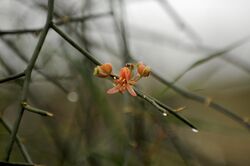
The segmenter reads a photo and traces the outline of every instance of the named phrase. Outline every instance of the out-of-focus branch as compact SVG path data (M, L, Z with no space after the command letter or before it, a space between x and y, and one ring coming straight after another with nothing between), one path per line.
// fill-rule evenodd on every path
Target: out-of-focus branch
M6 71L9 75L13 75L14 73L13 69L5 62L2 55L0 53L0 64L4 67Z
M49 81L65 93L69 92L68 91L67 89L62 86L59 82L54 79L53 78L42 71L37 68L39 67L34 66L34 71L35 71L41 75L47 80ZM21 60L27 64L29 63L29 61L25 55L21 53L21 52L16 46L13 42L5 39L2 39L3 42L11 48L11 50L15 52L15 55L19 57Z
M201 65L202 65L211 60L221 56L236 48L249 41L250 38L249 37L245 37L247 38L244 38L238 41L233 43L234 44L231 44L225 48L214 53L209 55L210 56L208 56L193 63L185 70L178 76L175 79L172 83L173 84L174 84L179 80L187 73L193 69ZM165 91L169 88L167 88L163 91Z
M58 26L63 25L70 23L83 22L89 20L100 18L104 17L109 16L113 13L109 12L104 12L102 13L94 14L90 14L85 16L77 17L73 17L65 16L61 18L63 19L54 22L54 24Z
M46 22L41 34L41 35L34 51L31 59L29 62L27 67L25 71L25 77L24 82L22 87L21 102L26 102L28 93L28 90L31 78L31 74L35 65L37 59L46 37L52 23L53 14L54 4L54 0L48 0L48 12ZM16 121L15 122L11 136L11 138L7 146L4 158L4 161L9 161L10 155L12 151L14 143L23 115L24 111L24 107L20 106L20 110Z
M189 52L194 52L199 53L199 55L203 54L207 54L208 56L219 51L217 48L214 48L206 46L195 47L191 44L185 43L180 40L174 38L170 36L163 35L157 32L152 31L137 27L138 26L131 26L131 29L133 29L133 39L136 40L143 42L147 42L151 44L153 44L157 46L164 46L165 48L165 43L166 43L171 47L175 48L182 51ZM249 75L250 75L250 68L248 64L242 60L238 58L237 54L236 53L226 52L221 56L217 57L232 65L236 67L245 73ZM111 33L106 29L102 28L97 32L96 33L100 32L105 33ZM100 48L100 44L99 46L98 43L96 43L89 41L93 45L98 48ZM106 46L106 47L110 52L114 54L112 49Z
M189 92L173 84L169 81L160 76L154 72L152 72L152 75L158 80L164 84L168 86L175 91L184 97L195 101L208 106L230 118L244 127L249 130L250 130L250 124L243 118L236 114L232 111L223 106L216 102L211 100L212 101L206 102L208 101L208 97L206 97L199 95L195 93Z
M12 162L8 162L0 161L0 165L7 166L43 166L45 165L35 164L26 163Z
M51 27L54 31L58 33L62 38L66 40L69 44L75 48L87 58L96 65L101 65L101 63L92 55L88 52L82 48L67 35L62 31L54 24L52 24Z
M163 4L163 6L166 12L167 12L174 22L179 29L183 30L183 31L194 43L196 45L196 49L208 51L213 51L216 49L212 49L205 46L201 43L201 38L195 30L189 26L186 22L178 13L174 8L168 1L169 0L158 0L159 2L159 3ZM243 63L241 62L237 60L237 61L233 58L226 57L222 56L221 58L227 62L237 67L242 70L247 72L249 74L250 72L250 68L245 65L241 64ZM222 54L229 54L226 52Z
M114 27L117 33L116 35L117 35L119 39L118 42L120 42L121 47L122 51L121 50L124 60L124 62L127 63L130 59L130 54L128 41L127 37L127 33L125 25L125 12L124 5L125 5L123 0L121 0L117 1L119 8L120 12L118 18L118 12L117 14L114 8L115 2L114 0L109 0L109 3L110 9L112 13L111 18L112 18L114 23Z
M24 109L30 112L31 112L42 115L43 116L47 116L51 117L54 115L52 113L39 109L31 106L27 103L26 102L22 102L21 104Z
M20 137L17 135L16 137L16 141L17 145L21 152L26 162L31 163L33 163L31 158L26 148L22 142L21 141ZM0 117L0 121L6 130L11 134L12 132L10 125L4 120L2 119L4 118Z
M193 40L196 45L200 45L201 41L201 39L197 33L193 30L193 28L186 23L181 17L174 9L170 4L168 1L169 0L157 0L163 5L161 5L170 16L173 20L174 22L180 30L183 30L189 38Z
M59 18L56 22L55 20L55 25L62 26L60 25L64 25L70 23L83 22L88 20L95 19L108 16L111 15L111 12L106 12L104 13L92 14L85 16L77 17L73 17L65 16L60 19ZM32 28L34 29L29 29L5 30L0 30L0 36L7 35L18 35L30 33L38 33L42 31L44 29L42 28Z
M0 30L0 36L7 35L16 35L21 34L34 33L38 33L43 29L41 28L35 28L31 29L24 29L10 30Z
M15 80L24 76L25 76L25 73L24 72L20 72L20 73L12 75L2 79L0 79L0 84L6 82L13 80Z

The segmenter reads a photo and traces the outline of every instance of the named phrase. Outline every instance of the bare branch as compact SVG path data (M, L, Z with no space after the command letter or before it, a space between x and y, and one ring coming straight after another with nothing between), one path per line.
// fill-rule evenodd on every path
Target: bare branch
M136 92L138 96L145 100L154 106L161 112L163 116L167 116L167 113L169 113L176 117L176 118L180 120L184 123L190 127L191 127L194 132L198 132L198 129L193 125L186 119L175 112L175 110L168 106L164 104L158 100L152 97L153 96L146 95L142 92L137 89L135 89Z
M54 5L54 0L48 0L48 13L45 25L38 42L34 51L31 59L25 71L25 78L23 86L22 91L21 101L24 102L27 100L27 97L29 85L31 78L31 74L34 67L37 59L39 55L41 49L46 37L51 25L52 21ZM23 116L24 110L25 109L21 106L20 105L20 110L18 116L18 117L14 125L13 131L11 135L11 138L8 145L7 144L6 152L4 157L4 161L9 161L10 155L11 154L18 130L19 127Z
M49 81L65 93L68 93L68 90L62 86L59 82L53 79L53 78L42 71L37 68L39 67L34 66L34 71L35 71L41 75L46 79ZM23 61L28 64L29 62L29 61L25 55L20 52L20 51L13 42L5 39L3 39L1 40L5 43L15 52L16 56L17 56Z
M52 24L51 27L54 31L55 31L64 39L75 48L80 52L87 58L96 65L101 65L101 63L92 55L90 53L83 49L75 42L67 35L56 26L57 25Z
M187 73L193 69L211 60L221 56L236 48L249 41L250 38L248 37L246 37L242 39L233 43L234 44L231 44L225 48L221 50L217 51L216 52L211 54L208 56L193 63L185 70L178 76L177 75L176 79L171 83L174 84L180 79Z
M111 12L104 12L106 13L91 14L86 16L76 17L70 17L66 16L61 18L56 21L55 20L55 25L61 26L66 24L79 22L83 22L88 20L95 19L108 16L111 15ZM38 34L39 33L44 29L42 27L40 28L27 29L13 30L0 30L0 36L7 35L20 35L30 33Z
M33 163L31 158L26 148L22 142L21 141L20 137L17 135L16 137L16 141L17 145L19 148L26 162L31 163ZM0 117L0 121L6 130L11 134L12 132L10 125L4 120L2 119L4 118Z
M43 166L45 165L35 164L24 163L12 162L8 162L0 161L0 165L7 166Z
M22 102L21 104L24 109L30 112L36 113L42 115L43 116L47 116L51 117L54 115L52 113L39 109L31 106L26 102Z
M158 80L164 84L168 86L175 91L184 97L186 97L187 98L203 104L205 104L207 101L207 97L201 96L197 94L190 92L187 91L173 84L169 81L168 81L154 72L152 72L152 75ZM230 118L241 125L249 130L250 130L250 124L244 120L245 119L241 117L232 111L221 105L213 101L210 101L208 105L207 103L207 106L210 107L219 112Z
M152 97L150 97L143 93L138 90L137 89L138 96L149 102L154 106L158 106L157 108L159 111L160 109L162 113L166 113L169 112L175 116L177 118L189 126L193 129L195 129L192 131L199 131L193 125L184 118L177 114L174 110L167 106L162 103L161 103ZM101 64L98 60L94 58L94 56L90 54L90 53L83 49L76 43L67 35L53 24L52 23L52 28L63 38L70 44L80 52L86 57L93 63L96 65L101 65ZM113 75L109 75L113 78L117 78L116 79L119 77ZM162 111L165 110L164 112Z
M20 72L22 73L15 74L2 79L0 79L0 84L6 82L13 80L15 80L24 76L25 76L25 73L24 72Z
M192 39L197 46L200 45L201 41L201 39L197 33L193 30L193 28L186 23L170 4L168 1L169 0L158 0L162 5L162 6L165 10L170 16L173 20L174 22L180 30L183 30L190 39Z

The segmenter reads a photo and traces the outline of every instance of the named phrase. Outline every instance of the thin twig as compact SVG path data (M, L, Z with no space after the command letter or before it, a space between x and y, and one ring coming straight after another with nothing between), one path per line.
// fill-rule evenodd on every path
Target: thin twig
M96 59L95 59L93 55L92 55L88 52L82 48L67 35L62 31L54 24L52 24L51 27L53 29L64 39L69 43L80 52L87 58L96 65L101 65L101 63Z
M69 17L65 16L65 17L59 20L55 21L55 24L59 26L64 25L69 23L82 22L89 20L103 17L111 15L111 12L104 12L106 13L91 14L86 16L76 17ZM34 34L41 32L43 29L43 27L39 28L28 29L12 30L0 30L0 36L7 35L20 35L30 33L36 33Z
M198 132L198 129L193 125L186 119L175 112L175 110L168 106L164 104L158 100L152 97L153 96L145 95L144 93L137 89L135 89L136 92L138 96L145 100L154 106L161 112L163 116L167 116L167 113L169 113L176 117L176 118L180 120L190 127L191 127L194 132Z
M223 49L220 50L215 52L216 53L213 53L208 56L193 63L185 70L179 75L178 75L172 83L173 84L174 84L179 80L187 73L197 67L204 64L209 61L216 58L221 56L225 54L226 53L227 53L240 46L243 44L244 44L249 41L250 37L249 36L242 39L231 44ZM163 93L167 91L168 89L168 87L166 87L163 92Z
M244 121L244 119L222 106L216 103L212 102L211 102L209 106L213 108L227 116L239 123L241 124L248 129L250 129L250 124ZM98 65L102 64L101 63L93 57L93 56L83 49L68 36L54 25L52 25L52 28L67 41L74 47L90 60L95 64ZM154 74L155 77L178 92L184 96L200 102L203 103L206 101L206 97L201 96L191 93L184 91L174 85L173 86L169 86L172 84L169 82L168 82L160 77L158 75Z
M13 75L15 73L11 67L11 66L7 64L3 58L3 56L0 52L0 63L3 67L3 69L4 67L8 75Z
M30 112L31 112L42 115L43 116L47 116L51 117L54 115L52 113L39 109L31 106L26 102L22 102L21 104L24 109Z
M124 4L120 3L120 7L121 13L120 17L121 21L120 22L121 30L119 30L119 26L117 20L116 13L114 12L113 13L112 17L114 21L114 25L116 30L117 30L117 34L116 36L120 37L119 40L123 46L124 51L125 62L131 60L132 60L132 58L128 47L128 43L126 32L126 28L124 22ZM180 157L182 158L185 163L187 163L187 160L185 154L180 147L180 143L179 142L175 140L174 136L175 136L174 130L173 129L171 133L168 133L172 142L176 148L179 153ZM165 109L159 105L159 101L158 103L154 100L144 95L140 95L140 94L137 89L137 95L140 97L146 98L147 101L152 104L160 111L163 116L166 116L167 114ZM194 131L198 131L190 122L185 119L184 119L185 121L183 122L188 122L189 127L190 125L191 124L193 132ZM175 113L172 109L167 107L170 111L172 113L178 118L183 118L178 116L180 115L175 114ZM138 133L141 133L141 125L137 126L137 127L139 131L135 131ZM114 11L111 2L112 4L112 0L110 0L110 5L111 11ZM141 123L141 121L137 122L137 120L133 123L137 123L135 124ZM169 130L171 130L171 128L169 125Z
M68 23L84 22L85 21L94 19L99 18L105 17L110 15L113 14L109 11L110 12L106 12L95 14L90 14L85 16L75 17L70 17L66 16L64 17L60 20L54 22L54 24L58 26L67 24Z
M6 82L13 80L15 80L24 76L25 76L25 73L24 72L20 72L22 73L15 74L2 79L0 79L0 84Z
M195 30L189 26L186 22L178 13L174 8L168 1L169 0L158 0L159 2L159 3L163 4L163 6L166 12L167 12L174 22L179 28L179 29L183 30L190 39L193 40L194 44L196 45L196 49L199 49L203 51L213 51L216 49L212 49L205 46L201 43L201 38ZM221 57L223 60L237 67L242 70L247 72L249 75L250 69L246 66L248 65L242 65L239 61L237 62L231 58L222 56L224 57ZM186 48L187 48L186 45L181 44ZM178 41L178 47L180 43ZM225 53L223 54L227 54L229 53ZM176 43L175 41L174 43Z
M122 51L121 51L124 58L125 63L127 63L130 59L131 54L130 54L128 41L127 36L126 28L125 25L124 20L125 22L125 16L124 11L125 13L124 6L124 1L122 0L116 2L118 3L120 10L120 19L114 9L114 0L109 0L109 3L110 9L112 13L111 18L112 18L114 23L114 27L117 32L117 36L118 36L120 40L117 41L120 42L121 47Z
M152 75L158 80L164 84L168 86L175 91L184 97L188 98L189 99L193 100L202 104L205 104L207 100L207 97L201 96L195 93L189 92L173 84L169 81L168 81L154 72L152 72ZM249 130L250 130L250 124L244 120L245 119L241 117L232 111L221 105L220 104L213 101L210 101L208 105L207 103L207 106L212 108L217 111L223 114L241 125Z
M0 161L0 165L5 166L43 166L45 165L36 164L24 163L14 162L10 162Z
M31 29L24 29L10 30L0 30L0 36L7 35L16 35L21 34L34 33L38 33L43 29L41 28L35 28Z
M165 45L165 41L166 42L173 47L174 47L181 50L181 51L196 52L200 54L201 53L205 53L209 56L212 53L218 52L218 49L206 46L195 47L191 45L171 37L160 34L159 33L143 29L136 26L132 26L133 31L135 31L135 33L133 33L133 37L135 37L139 40L145 42L154 42L152 43L158 46L161 45ZM230 53L224 53L224 56L217 57L232 65L236 67L245 73L249 75L250 75L250 69L249 65L245 62L238 58L237 54L229 52ZM100 44L92 42L93 43L90 43L96 47L100 48ZM98 33L99 32L101 31L104 33L109 33L107 30L103 29L99 29ZM110 52L114 54L112 49L106 46L106 47ZM150 41L148 40L149 38L154 40Z
M197 33L193 30L193 28L186 23L181 17L174 9L170 4L168 1L169 0L157 0L162 4L162 8L163 6L165 10L170 16L171 17L172 17L174 22L178 27L179 29L184 31L189 38L193 40L196 45L200 44L201 43L201 39Z
M21 141L20 137L17 135L16 137L16 141L17 145L19 148L26 162L31 163L33 163L31 158L26 148L22 142ZM4 119L0 117L0 121L6 130L11 134L12 132L10 125L4 120L2 120Z
M59 82L54 79L53 78L42 71L36 66L34 66L34 71L35 71L41 75L47 80L49 81L65 93L68 93L68 90L62 86ZM29 62L29 61L25 55L23 55L13 42L5 39L2 39L3 42L9 46L12 50L13 51L14 51L16 56L17 56L24 62L28 64Z
M22 90L21 101L24 102L27 100L28 90L31 78L31 74L34 67L37 59L48 32L50 28L53 16L54 2L54 0L48 0L48 13L45 25L38 42L34 51L31 59L25 71L25 78ZM9 161L10 155L12 151L15 139L23 116L24 110L25 109L21 106L20 105L20 110L18 116L18 117L14 125L13 131L11 135L11 138L7 146L4 158L4 161Z
M147 95L142 92L138 90L137 89L138 96L139 96L145 100L149 102L154 106L158 106L158 110L165 110L164 113L170 112L172 114L177 118L189 126L193 129L195 129L192 131L199 131L193 125L184 118L177 114L174 110L160 102L152 97L147 96ZM94 58L94 56L90 54L90 53L83 49L76 43L67 35L53 24L52 23L52 28L63 38L70 44L80 52L86 57L93 63L96 65L101 65L101 64L98 60ZM118 76L111 75L112 78L118 78Z

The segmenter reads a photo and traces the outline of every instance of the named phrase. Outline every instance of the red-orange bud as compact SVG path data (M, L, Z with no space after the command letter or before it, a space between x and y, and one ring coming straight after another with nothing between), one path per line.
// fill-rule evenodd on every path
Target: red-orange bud
M100 66L100 67L103 71L103 72L107 74L111 74L112 70L112 65L110 63L106 63Z
M137 72L138 72L140 76L145 77L149 76L150 72L151 72L151 68L150 67L145 65L141 62L140 61L137 65Z
M102 77L103 78L107 77L111 74L112 70L112 65L109 63L105 63L107 64L103 64L100 66L95 67L94 72L93 74L98 77Z

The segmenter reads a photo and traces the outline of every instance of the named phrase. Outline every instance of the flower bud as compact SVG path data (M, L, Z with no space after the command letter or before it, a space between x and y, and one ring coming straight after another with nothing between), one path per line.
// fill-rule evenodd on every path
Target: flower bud
M106 63L100 66L100 67L104 73L109 74L107 75L111 74L112 70L112 65L110 63Z
M132 71L134 68L134 64L131 63L127 63L126 66L127 67Z
M93 74L98 77L104 78L109 76L111 74L112 70L112 65L109 63L105 63L107 64L103 64L100 66L95 67L94 72Z
M137 65L137 71L141 77L145 77L149 76L150 72L151 72L151 68L150 67L145 65L141 62L140 61Z

